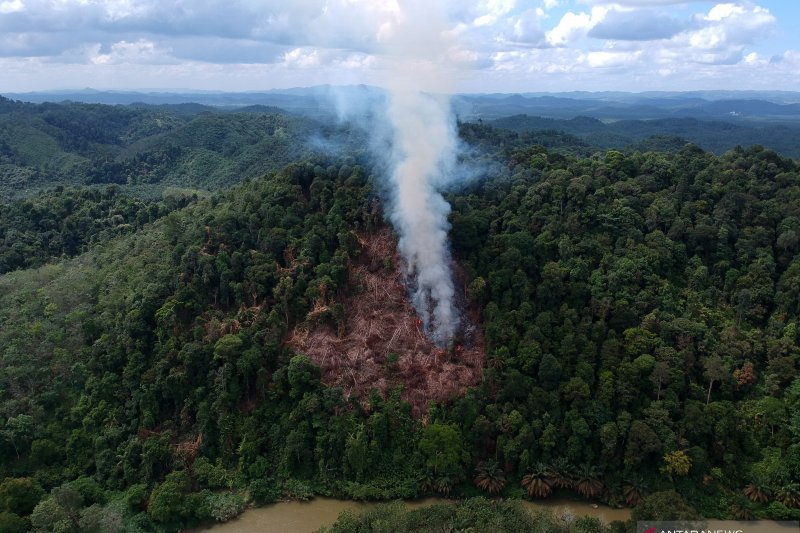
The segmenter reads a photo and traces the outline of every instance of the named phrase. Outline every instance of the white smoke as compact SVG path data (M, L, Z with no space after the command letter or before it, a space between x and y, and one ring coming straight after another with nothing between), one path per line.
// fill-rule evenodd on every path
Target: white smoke
M387 116L391 126L389 144L391 153L389 158L392 199L390 207L390 219L399 236L399 249L405 263L404 268L412 294L412 301L430 338L439 346L446 346L452 341L459 324L459 315L454 302L455 293L451 270L447 236L450 207L436 188L453 169L458 144L454 118L449 104L450 76L453 71L447 58L451 48L444 15L437 12L433 2L410 1L402 3L391 22L382 26L379 40L393 58L387 73L386 88L389 94Z
M441 347L450 345L459 327L460 316L456 307L447 236L450 207L438 190L454 176L458 144L455 120L450 103L453 75L457 70L450 58L458 56L453 33L449 28L444 3L416 0L382 2L377 28L375 50L381 58L381 84L386 92L376 92L362 87L334 88L328 96L336 106L341 118L347 118L353 124L365 128L371 138L371 150L384 167L388 182L388 214L399 237L398 247L404 262L403 268L411 294L411 300L430 339Z
M458 326L458 315L454 303L454 288L450 268L447 240L449 205L435 188L435 184L452 166L456 145L449 108L445 99L411 91L391 92L388 115L394 128L392 148L394 165L391 175L394 194L390 217L399 237L399 249L405 261L405 269L412 288L412 301L433 341L439 345L447 345L452 339Z

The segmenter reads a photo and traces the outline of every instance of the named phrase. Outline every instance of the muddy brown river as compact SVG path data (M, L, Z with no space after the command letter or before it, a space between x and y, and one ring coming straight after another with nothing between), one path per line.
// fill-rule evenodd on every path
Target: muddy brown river
M197 533L310 533L324 526L333 524L342 511L349 510L357 512L375 507L380 504L373 502L359 502L326 498L316 498L308 502L283 502L246 510L240 517L227 523L208 526L208 528L193 530ZM548 500L539 502L522 501L523 507L532 510L551 509L557 512L566 510L576 516L589 516L598 517L607 522L618 520L627 520L630 516L630 509L616 509L600 505L596 509L586 502L562 500ZM409 509L437 503L452 502L444 499L431 498L405 502Z

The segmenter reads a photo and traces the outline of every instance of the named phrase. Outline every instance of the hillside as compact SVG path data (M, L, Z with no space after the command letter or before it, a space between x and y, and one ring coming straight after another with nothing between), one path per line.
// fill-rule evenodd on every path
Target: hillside
M277 108L254 106L230 111L198 105L185 104L156 106L138 104L113 106L70 102L33 104L14 101L0 97L0 201L22 197L39 190L58 185L119 184L125 191L144 197L158 197L166 187L216 190L271 172L325 150L320 148L333 136L338 143L353 143L351 132L340 127L289 114ZM309 143L309 139L316 139L318 144Z
M365 402L375 390L385 397L394 387L402 391L401 398L410 405L415 416L425 414L431 402L444 403L464 394L468 388L481 382L485 357L482 331L475 325L476 309L465 310L465 324L455 345L449 350L439 349L426 336L407 295L402 272L402 261L396 249L395 239L388 227L380 228L357 236L360 251L356 260L350 264L347 275L348 295L340 303L328 293L328 287L321 287L319 296L308 316L309 320L295 329L288 344L296 351L307 354L321 370L325 383L341 388L345 396L354 396ZM330 316L335 317L335 328L325 320Z
M311 157L337 154L366 159L371 133L353 124L338 122L331 109L312 117L261 104L253 94L248 106L213 107L195 103L105 105L73 102L31 104L0 97L0 201L19 199L56 186L118 185L122 193L150 201L159 199L167 188L185 189L188 194L219 190ZM459 134L471 151L466 157L474 168L497 167L496 163L511 151L538 143L552 152L587 157L598 151L613 149L627 151L679 151L687 141L719 155L738 146L760 145L790 157L800 157L796 141L800 131L792 122L709 120L685 117L605 122L585 116L563 119L516 115L494 120L459 121ZM354 88L350 98L367 98L371 93ZM327 92L295 96L323 101ZM291 104L293 96L289 95L286 103Z
M504 169L449 193L452 250L474 335L443 357L423 344L398 279L393 237L386 229L380 203L381 176L363 160L318 157L217 192L150 210L123 195L64 191L42 192L14 208L21 214L45 205L55 213L74 203L96 236L67 251L52 247L56 234L70 235L68 227L40 223L46 216L25 218L25 261L0 279L0 518L6 523L75 529L99 522L145 531L174 531L215 517L234 517L246 500L261 502L316 493L361 499L409 498L428 494L526 497L572 496L644 508L663 519L680 512L722 517L798 518L800 473L798 322L800 318L800 169L797 162L760 147L733 150L720 157L688 145L671 154L604 151L584 158L535 146L509 147L486 154ZM117 216L139 222L117 232Z

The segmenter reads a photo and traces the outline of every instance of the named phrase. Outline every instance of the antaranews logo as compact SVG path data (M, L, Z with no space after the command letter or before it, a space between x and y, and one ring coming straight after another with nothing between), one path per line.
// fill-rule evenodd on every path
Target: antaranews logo
M696 521L641 521L637 523L637 533L800 533L800 521L735 521L713 520L698 520Z
M684 526L673 528L669 527L660 529L654 526L644 530L642 533L744 533L744 531L740 529L705 529L707 528L696 529L691 526Z

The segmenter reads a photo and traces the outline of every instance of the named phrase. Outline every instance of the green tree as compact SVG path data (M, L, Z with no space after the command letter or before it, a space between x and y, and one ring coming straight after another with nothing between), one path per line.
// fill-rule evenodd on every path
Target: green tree
M123 530L123 513L121 507L114 505L110 505L102 506L97 504L93 504L82 511L80 515L79 525L81 533L116 533Z
M9 442L10 442L18 460L32 438L34 427L34 420L32 416L25 414L18 414L20 415L8 418L5 424L5 428L0 431L0 437Z
M714 355L706 358L704 362L704 376L709 382L706 403L707 405L710 401L713 384L727 378L730 375L720 356Z
M0 512L0 533L24 533L29 530L29 522L13 513L2 511L4 512Z
M501 492L505 486L506 482L505 475L495 460L488 460L480 463L476 468L476 476L474 480L475 485L491 494L497 494Z
M192 515L193 510L187 505L191 502L186 497L190 490L191 481L185 471L171 472L165 480L154 488L151 494L147 509L147 513L153 521L165 524L179 523Z
M634 521L679 520L691 520L699 518L697 511L679 494L674 491L664 491L660 492L656 492L644 498L633 510L631 516Z
M663 458L664 464L662 470L672 481L674 476L686 476L690 471L692 464L690 457L684 452L679 450L665 454Z
M6 478L0 485L0 510L10 512L22 516L29 515L46 494L37 482L30 478Z
M426 467L436 474L453 474L459 472L463 450L462 438L457 426L438 423L433 423L422 429L418 447L424 456Z
M301 354L293 356L290 361L288 367L287 375L290 386L290 396L294 398L300 398L306 392L310 392L318 387L320 376L319 367L315 366L307 355Z
M625 465L635 465L640 463L650 454L659 452L662 445L656 433L652 430L648 424L640 420L634 420L631 425L628 435L627 444L625 452Z
M357 480L361 480L369 464L369 440L363 425L360 425L356 433L348 436L345 447L345 459L347 465L355 475Z
M79 525L67 511L52 497L48 497L40 502L34 509L30 517L32 527L35 532L62 533L78 532Z

